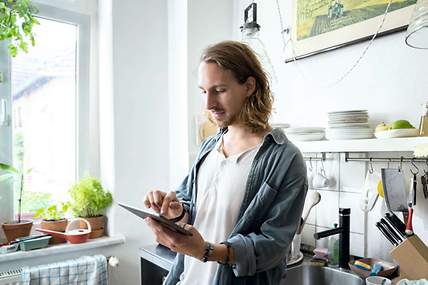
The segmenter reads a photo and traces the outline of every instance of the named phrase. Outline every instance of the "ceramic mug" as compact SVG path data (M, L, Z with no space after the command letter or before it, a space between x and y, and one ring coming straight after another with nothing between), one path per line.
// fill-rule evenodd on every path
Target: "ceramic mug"
M325 171L322 170L315 174L312 180L312 184L313 188L325 188L329 186L330 182L330 181L325 172Z
M366 285L388 285L392 284L392 281L389 279L384 277L378 276L370 276L365 279L366 283ZM385 283L382 283L383 282Z

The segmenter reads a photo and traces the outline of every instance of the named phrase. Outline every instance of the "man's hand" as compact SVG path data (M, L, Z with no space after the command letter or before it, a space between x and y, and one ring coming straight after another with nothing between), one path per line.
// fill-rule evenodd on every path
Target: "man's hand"
M175 218L179 216L183 211L183 207L176 197L176 192L170 192L166 193L158 190L154 190L149 192L146 196L144 202L145 206L152 209L156 212L169 219Z
M177 224L192 233L192 236L183 235L172 231L150 218L146 218L145 220L148 225L152 230L156 236L156 241L161 244L169 248L173 251L185 254L196 258L201 260L204 254L204 240L198 231L192 226L188 224L178 222Z

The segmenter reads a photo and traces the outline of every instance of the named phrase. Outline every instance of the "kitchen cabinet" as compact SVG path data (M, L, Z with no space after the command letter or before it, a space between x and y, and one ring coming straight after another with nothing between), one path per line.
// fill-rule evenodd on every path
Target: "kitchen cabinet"
M141 263L140 261L141 271L141 285L161 285L164 278L168 273L173 264L175 257L176 253L161 245L151 245L140 248L140 255Z

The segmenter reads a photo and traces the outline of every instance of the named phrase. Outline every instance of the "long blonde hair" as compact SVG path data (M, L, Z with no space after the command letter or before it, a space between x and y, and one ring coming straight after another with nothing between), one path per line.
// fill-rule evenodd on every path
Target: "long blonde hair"
M273 97L270 88L268 77L263 69L261 64L254 52L249 46L243 43L235 41L223 41L205 49L201 56L200 62L213 63L226 70L230 70L239 84L244 84L250 76L256 80L256 91L248 97L239 115L239 120L245 124L252 132L256 133L260 131L265 130L270 127L268 121L272 111Z

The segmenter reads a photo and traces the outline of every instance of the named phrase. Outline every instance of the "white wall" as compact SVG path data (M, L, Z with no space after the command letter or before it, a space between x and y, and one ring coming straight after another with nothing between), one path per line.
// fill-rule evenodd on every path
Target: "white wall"
M188 113L188 88L187 84L188 72L188 60L187 49L188 45L187 41L188 35L188 5L187 1L168 1L168 93L169 115L169 134L171 139L169 143L169 163L170 185L170 190L174 190L187 173L189 163L189 159L187 150L188 146L188 122L189 118Z
M234 1L226 0L214 1L202 0L191 0L187 1L168 1L169 43L169 74L170 134L171 138L170 145L170 183L172 191L187 173L190 164L192 164L197 151L195 117L203 111L202 99L197 82L197 71L202 50L208 46L222 40L231 39L233 35L233 11Z
M273 86L275 98L275 113L271 121L290 123L294 126L326 126L328 110L368 109L370 117L370 123L374 126L381 121L390 122L400 119L409 120L414 126L418 127L421 105L427 101L428 79L428 51L411 49L404 44L404 31L376 39L364 58L352 73L339 84L332 86L353 64L368 43L364 42L300 60L295 63L284 64L285 56L282 51L281 29L277 10L276 1L256 1L258 5L258 21L261 26L260 36L273 63L278 80ZM344 162L343 156L334 155L332 160L325 163L327 173L341 183L334 187L322 190L322 203L316 208L304 233L304 241L314 245L313 232L326 229L338 220L338 206L352 206L351 219L351 251L355 254L391 259L388 253L391 248L388 243L378 232L374 225L385 211L383 200L379 201L374 210L366 218L357 203L359 199L367 167L363 162ZM414 228L423 240L428 244L428 230L426 221L428 217L428 205L419 188L420 198L415 210ZM234 11L234 26L242 24L244 8L252 1L240 0ZM279 1L286 28L291 24L291 1ZM411 153L389 153L382 155L396 157L402 155L411 156ZM378 170L387 164L375 164L374 167ZM235 38L240 39L240 32L235 28ZM410 173L406 165L407 180ZM326 245L322 241L316 245Z
M111 9L100 10L111 14L112 31L111 35L112 51L112 62L106 64L112 71L110 83L108 73L100 82L101 86L105 84L113 89L113 94L101 92L100 96L113 96L107 99L103 118L113 122L113 146L109 140L101 140L101 149L104 143L108 145L101 154L103 166L108 165L105 175L113 175L112 184L115 201L141 206L146 192L157 187L164 189L168 186L169 176L168 172L169 146L168 121L168 72L167 49L168 45L167 32L167 2L156 0L137 1L127 0L112 0ZM140 283L139 247L154 242L152 234L142 220L129 214L123 210L114 208L109 216L113 219L111 233L119 233L126 236L126 243L118 255L122 263L119 272L120 280L126 280L126 284L136 284ZM100 62L108 62L108 58L100 58ZM110 41L109 36L105 36L105 41ZM112 106L107 105L111 98ZM109 153L113 147L113 154Z

